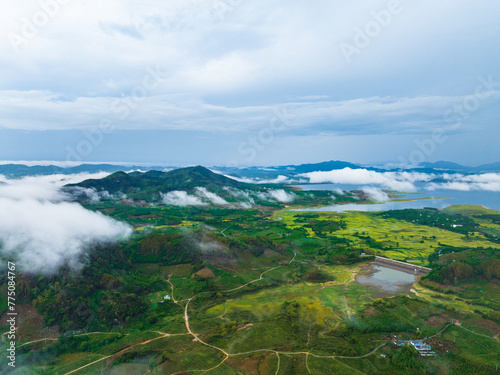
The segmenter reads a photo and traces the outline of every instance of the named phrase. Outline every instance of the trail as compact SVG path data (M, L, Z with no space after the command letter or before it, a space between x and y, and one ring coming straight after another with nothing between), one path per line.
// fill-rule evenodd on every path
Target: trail
M34 343L45 341L57 341L60 339L56 338L44 338L40 339L34 340L27 342L26 342L20 345L16 346L18 348ZM115 335L119 335L122 333L110 332L90 332L88 333L84 333L70 336L74 337L85 336L95 334L102 334ZM153 331L158 333L165 334L158 331ZM125 335L130 335L128 334L122 334Z
M227 313L228 307L228 300L226 300L225 304L225 308L223 313L219 316L218 317L219 319L226 320L230 320L227 318L223 316Z
M224 229L221 231L221 234L226 238L228 237L224 234L224 230L225 231L231 227L228 227Z
M145 345L151 342L168 337L185 335L187 334L169 334L167 333L162 336L148 340L147 340L143 342L132 345L118 352L104 357L85 365L66 373L63 375L68 375L79 371L85 368L94 364L115 356L125 352L137 346L140 346Z
M487 338L494 339L498 339L498 334L491 336L486 335L478 333L477 333L462 326L457 324L454 326L456 326L469 332L475 335Z
M310 335L312 324L311 324L308 331L308 339L306 345L307 346L309 346L310 340Z
M226 293L238 290L243 288L249 285L258 281L262 280L264 275L267 273L279 268L283 267L281 266L277 266L266 271L262 272L259 278L251 281L245 284L235 288L223 291L220 293ZM204 293L206 293L205 291Z
M308 356L310 355L306 354L305 359L305 363L308 373L311 374L310 367L309 369L308 362Z
M47 339L49 341L58 341L58 339L50 338L42 338L44 339L40 339L27 342L20 345L16 345L16 348L20 348L26 345L28 345L34 343L45 341L46 343Z
M337 356L319 355L309 352L290 352L278 351L270 349L258 349L250 351L237 353L229 353L225 350L219 347L210 344L202 340L197 333L193 332L190 326L189 315L188 313L189 305L193 299L202 294L211 293L209 292L201 292L186 300L187 302L184 308L184 314L185 326L188 333L176 334L170 334L166 333L156 338L148 340L135 344L109 356L104 357L66 373L63 375L69 375L87 367L127 351L137 346L141 346L160 339L173 336L188 335L192 336L193 340L222 353L224 357L218 365L206 370L193 370L189 372L201 372L204 374L217 368L224 364L228 358L233 357L258 353L267 352L274 353L278 358L278 362L276 375L279 373L280 365L280 354L285 355L306 355L306 364L308 372L311 373L307 362L309 356L316 358L323 358L335 360L339 358L350 359L359 359L367 357L375 353L377 350L386 345L385 343L380 345L370 352L364 355L351 357L345 356ZM238 290L258 281L262 280L265 274L283 266L278 266L262 272L258 278L238 287L221 292L226 293ZM174 286L170 280L171 275L169 275L168 281L172 289L172 301L180 306L180 303L174 297ZM341 362L338 362L357 372L362 373ZM182 371L171 375L181 374L186 373L186 371ZM295 259L296 252L290 263ZM159 331L153 331L161 334L163 333Z
M438 335L439 334L451 325L451 323L446 324L441 330L440 330L435 334L427 338L430 339Z
M172 275L171 274L169 275L168 276L167 282L171 285L172 293L172 301L177 304L178 304L178 302L174 297L174 287L170 280Z

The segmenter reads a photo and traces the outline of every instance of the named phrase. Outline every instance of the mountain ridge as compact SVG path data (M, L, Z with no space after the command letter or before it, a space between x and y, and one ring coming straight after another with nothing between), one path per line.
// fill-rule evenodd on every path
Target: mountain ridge
M119 171L101 179L90 179L74 184L65 185L65 189L69 191L80 188L87 189L93 189L97 191L106 191L111 194L121 193L133 199L140 199L149 201L159 199L162 193L167 193L171 191L183 190L189 192L201 187L217 194L226 195L224 188L230 188L250 190L254 190L261 187L256 185L238 181L220 174L215 173L202 166L196 166L194 167L187 167L164 172L154 170L145 172L135 172L127 173Z

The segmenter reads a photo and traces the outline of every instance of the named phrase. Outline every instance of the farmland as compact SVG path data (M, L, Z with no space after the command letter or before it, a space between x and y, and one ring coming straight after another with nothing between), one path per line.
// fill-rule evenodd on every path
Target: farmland
M129 372L232 374L383 373L470 373L471 368L479 374L491 374L498 362L500 321L498 314L499 289L497 269L486 268L482 259L498 259L500 245L490 237L500 229L496 214L473 207L458 207L443 211L441 215L462 215L479 226L467 234L377 213L348 212L343 214L293 211L283 205L256 207L248 210L206 207L134 207L110 203L87 207L134 225L134 236L126 243L98 249L90 254L90 261L79 276L23 277L22 282L29 287L22 301L24 306L36 308L38 330L52 326L50 340L20 327L19 356L25 370L44 374L89 374L105 371L115 374ZM376 255L431 267L436 270L411 287L411 291L380 297L375 289L357 282L357 277L370 274L370 260ZM427 358L405 352L390 340L395 336L412 339L428 337L437 355ZM451 281L445 276L455 271L453 260L462 263L474 271L455 275Z

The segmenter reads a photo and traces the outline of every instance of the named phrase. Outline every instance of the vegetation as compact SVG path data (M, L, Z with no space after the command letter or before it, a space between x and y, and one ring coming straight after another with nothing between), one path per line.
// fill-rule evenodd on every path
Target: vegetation
M500 331L499 296L500 246L493 237L500 228L497 214L473 211L456 213L426 210L405 210L386 213L337 213L292 211L280 203L258 206L247 210L225 207L131 206L118 201L105 201L85 206L135 226L134 235L125 243L92 247L81 260L86 265L78 273L62 266L55 275L18 274L19 305L24 306L32 324L19 325L18 363L25 371L44 374L63 374L78 369L78 374L155 372L168 374L202 372L222 374L379 373L404 374L442 373L463 374L491 374L495 372L499 342L494 336ZM431 267L432 271L409 289L382 296L373 288L356 282L357 276L369 274L368 263L374 254ZM174 177L152 172L130 176L113 175L129 193L142 183L152 187ZM426 339L436 353L435 357L423 357L411 347L394 345L395 336L402 339ZM290 205L331 201L332 196L324 193L311 196L295 191L298 201ZM6 310L7 274L2 270L0 281L2 315ZM0 358L0 367L7 373L6 358ZM2 320L3 333L9 329Z

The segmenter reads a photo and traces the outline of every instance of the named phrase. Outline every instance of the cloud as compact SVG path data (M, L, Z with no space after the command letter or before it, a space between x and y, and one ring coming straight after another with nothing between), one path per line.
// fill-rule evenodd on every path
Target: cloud
M209 205L205 202L204 202L198 197L194 195L190 195L184 191L172 191L165 194L161 194L163 202L168 205L181 206L185 207L186 206L204 206Z
M208 191L206 188L202 187L196 187L195 190L197 195L206 200L207 200L216 205L226 205L229 203L228 202L214 193Z
M4 128L23 130L50 130L89 129L95 127L102 118L109 118L112 122L115 130L145 129L164 130L223 131L227 133L254 131L258 131L269 124L277 107L287 107L287 111L294 119L288 122L282 134L293 135L306 133L310 135L332 134L339 135L400 134L426 134L437 128L444 128L448 125L443 122L443 114L456 103L465 101L469 96L367 97L336 101L282 102L271 105L267 104L234 106L211 102L207 99L192 93L152 93L139 101L133 96L116 97L110 96L83 96L71 99L65 98L64 93L38 90L25 91L9 90L0 92L0 101L7 104L0 109L0 123ZM496 91L491 93L488 99L481 102L483 111L487 108L493 110L500 100L500 93ZM448 135L468 130L458 127L453 129L446 127ZM39 116L19 116L19 113L35 113Z
M286 203L292 202L294 200L295 196L293 193L289 193L282 189L277 189L279 190L269 190L266 192L256 194L258 198L268 201L273 200L277 202Z
M69 200L68 195L62 192L60 188L67 184L72 184L81 182L88 179L102 179L110 174L106 172L101 172L97 173L84 173L68 175L59 174L43 176L30 176L17 179L10 179L0 174L0 182L5 183L0 186L0 197L20 200L30 198L37 200L45 200L53 202Z
M227 252L227 248L220 244L215 242L201 242L199 241L196 243L202 254L206 256L227 256L228 250Z
M253 204L255 203L254 199L251 195L249 191L245 190L236 189L229 187L224 187L223 189L236 198L243 199Z
M441 183L431 183L427 185L426 189L432 191L440 189L466 191L483 191L500 192L500 173L484 173L486 174L466 175L460 175L462 174L453 175L445 174L444 176L448 181Z
M401 191L416 191L414 183L421 181L430 181L436 176L429 174L411 172L380 172L363 169L357 169L345 168L340 170L334 170L327 172L320 171L301 174L300 176L309 178L309 183L332 183L341 184L364 185L380 185L389 189Z
M271 179L255 178L244 177L240 177L229 175L224 175L227 177L235 180L241 182L255 184L296 184L307 183L308 181L304 179L291 178L283 175L279 175L275 178Z
M75 194L79 196L86 196L90 204L98 204L102 199L109 200L114 200L125 199L127 198L125 194L121 196L113 195L108 192L104 190L98 191L94 188L84 188L76 186L68 190L72 193L70 194Z
M333 192L339 195L345 195L345 191L344 190L339 188L340 187L334 187L333 189L329 189Z
M362 190L365 194L367 194L369 198L377 202L386 202L390 200L390 199L389 195L380 189L375 187L363 187Z
M250 193L249 191L245 190L236 189L229 187L224 187L223 189L238 200L237 205L236 203L236 208L249 209L251 209L255 203L255 199L254 198Z
M74 268L78 268L80 264L78 258L88 246L98 243L112 242L126 238L133 232L128 225L116 221L101 214L87 210L78 204L65 202L57 203L39 201L31 199L15 200L0 197L0 238L2 255L14 259L24 271L39 273L52 273L59 266L66 262Z
M72 203L65 201L70 198L59 189L64 183L79 182L90 177L97 177L101 175L78 174L65 176L58 175L22 178L18 180L11 180L1 176L0 193L0 253L4 256L17 262L22 270L37 273L52 273L60 266L66 263L76 269L81 266L81 256L88 247L100 243L113 242L127 238L132 232L131 228L126 224L114 220L99 213L87 210L77 203Z
M401 134L429 135L431 129L446 126L443 114L473 95L477 85L477 75L492 75L498 80L498 57L491 55L491 46L498 45L500 23L496 19L500 6L499 1L485 0L481 7L470 1L409 1L403 1L401 13L392 17L387 26L348 64L339 47L343 43L354 43L357 28L363 29L373 21L373 12L382 12L387 5L374 0L359 2L321 1L317 8L300 1L179 0L138 2L131 0L68 2L48 22L15 53L9 41L12 34L23 35L23 21L43 12L37 1L4 1L0 15L0 45L2 88L0 95L0 127L21 130L64 130L96 127L102 119L111 119L118 134L123 129L154 129L203 131L205 137L211 132L237 133L240 138L233 147L219 141L212 154L217 155L225 148L230 150L218 160L226 161L237 149L239 143L269 126L273 108L286 104L295 117L266 156L271 154L317 161L331 149L334 142L349 144L349 157L365 161L360 139L338 140L339 136L383 135L398 135L393 147L402 149ZM498 139L498 97L498 92L486 101L481 101L478 112L468 113L462 131L486 141ZM161 82L142 97L141 85L149 69L154 69L161 63ZM369 157L384 160L398 157L401 151L390 148L390 156L374 141ZM130 155L130 144L137 145L137 140L127 141L117 136L112 148L122 147L124 160ZM208 156L186 149L185 157L197 162ZM297 144L294 155L278 150L286 140L286 152ZM13 149L4 158L27 157ZM46 156L46 144L40 144L33 149ZM495 148L491 146L489 155L481 158L493 159ZM407 147L415 149L413 136ZM315 136L314 146L305 145ZM447 149L460 149L450 142ZM164 138L169 139L175 132L169 132ZM425 28L420 24L425 13ZM128 108L131 114L121 118ZM193 144L187 135L185 144ZM453 59L462 64L449 64Z
M229 203L224 199L216 194L209 191L203 187L197 187L194 189L195 195L189 194L185 191L172 191L165 194L161 194L163 202L168 205L183 206L206 206L210 204L219 205L228 205Z

